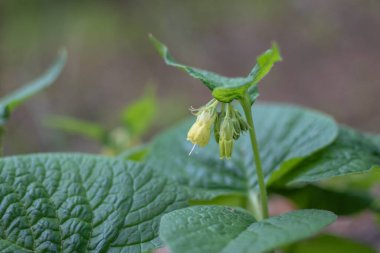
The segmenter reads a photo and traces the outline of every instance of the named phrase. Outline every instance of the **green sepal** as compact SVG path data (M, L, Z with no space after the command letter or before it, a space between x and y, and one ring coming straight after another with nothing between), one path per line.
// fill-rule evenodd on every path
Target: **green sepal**
M214 136L216 143L219 143L220 135L220 129L221 121L224 116L225 115L220 112L216 114L216 117L214 125Z
M213 97L222 102L228 103L235 99L241 99L246 93L248 90L251 102L252 103L257 98L258 94L257 88L254 88L269 71L276 62L282 60L279 49L276 43L272 43L272 48L267 50L257 58L257 63L251 71L246 77L238 77L230 78L222 76L212 72L195 68L179 63L171 56L166 45L157 40L152 34L149 38L162 58L164 59L166 64L178 68L187 72L191 76L202 81L202 83L212 91Z

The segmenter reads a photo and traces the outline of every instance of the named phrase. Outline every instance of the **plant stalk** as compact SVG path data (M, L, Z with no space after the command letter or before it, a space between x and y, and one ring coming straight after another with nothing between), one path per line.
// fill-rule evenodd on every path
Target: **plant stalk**
M261 209L260 199L257 192L250 190L248 194L248 202L246 205L246 209L253 214L253 215L258 221L263 219L263 213Z
M250 126L249 131L250 139L255 162L258 181L260 193L260 200L261 204L262 216L264 219L269 217L267 194L264 178L263 170L259 152L259 149L256 136L254 124L252 115L251 106L248 95L244 95L246 96L240 100L241 105L244 111L245 117L249 126Z

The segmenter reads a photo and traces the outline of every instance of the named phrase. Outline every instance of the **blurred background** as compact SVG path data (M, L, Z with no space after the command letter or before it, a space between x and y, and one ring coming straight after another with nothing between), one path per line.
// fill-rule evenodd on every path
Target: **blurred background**
M202 105L210 99L210 93L201 84L184 73L165 65L154 50L147 37L150 32L168 45L175 57L181 62L230 76L246 75L255 62L255 58L270 46L271 41L278 41L285 61L276 65L260 85L260 101L271 101L292 103L311 107L333 115L339 122L368 131L380 132L379 96L380 92L379 64L380 60L380 1L359 1L355 0L335 1L319 1L305 0L283 1L269 0L261 1L243 0L235 2L221 0L217 2L200 0L184 1L165 0L157 1L97 1L0 0L0 92L1 96L41 74L53 61L59 48L66 47L69 54L68 63L56 84L30 101L15 112L7 129L5 154L61 150L98 152L98 144L74 135L67 135L43 126L42 121L50 115L66 115L101 123L109 127L117 126L120 109L142 95L147 84L154 85L162 108L158 106L159 120L145 138L189 114L188 107Z

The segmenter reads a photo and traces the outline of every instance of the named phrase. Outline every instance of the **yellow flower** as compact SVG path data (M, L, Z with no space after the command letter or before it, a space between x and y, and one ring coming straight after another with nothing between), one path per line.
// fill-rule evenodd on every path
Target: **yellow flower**
M201 147L203 147L207 145L210 139L211 129L211 127L214 121L216 116L215 112L215 108L206 108L202 110L198 116L196 121L192 126L189 131L186 139L195 145L199 145Z
M211 131L211 127L215 120L217 115L216 110L218 103L214 98L204 106L198 109L191 108L192 113L197 116L196 122L192 126L189 131L187 136L187 140L194 144L193 148L190 153L193 151L196 145L203 147L207 145L210 139Z
M198 145L201 147L203 147L207 145L209 141L210 137L211 127L207 125L198 123L199 122L195 122L191 128L188 133L187 140L196 145Z

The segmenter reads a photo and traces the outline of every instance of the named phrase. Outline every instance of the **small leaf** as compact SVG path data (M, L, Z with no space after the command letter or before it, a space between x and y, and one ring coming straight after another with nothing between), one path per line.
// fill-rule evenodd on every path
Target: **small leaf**
M152 142L151 152L147 156L146 161L154 166L164 175L173 179L191 192L195 199L206 199L221 195L239 193L244 194L253 189L257 188L257 180L249 135L241 136L235 145L231 160L220 160L218 146L213 139L205 148L195 150L191 156L187 155L193 146L186 139L186 134L195 119L191 119L165 132ZM265 179L270 184L274 182L290 171L298 162L328 145L337 137L337 127L333 119L323 114L293 106L285 105L258 105L254 107L253 116L255 121L261 157L263 164Z
M380 169L380 147L376 145L375 136L364 134L347 127L341 127L339 133L337 140L330 146L322 150L304 161L300 164L289 174L283 179L290 184L312 182L329 179L330 178L345 175L358 174L368 172L376 169Z
M0 127L6 123L14 109L21 104L30 97L34 95L50 85L55 81L61 72L64 66L66 61L67 55L65 50L61 50L56 61L43 75L39 77L35 80L25 85L19 89L6 96L7 97L0 98Z
M288 253L332 253L376 253L376 250L372 248L367 245L348 239L334 235L323 234L321 235L304 241L298 242L292 245L283 252Z
M222 76L212 72L195 68L179 63L173 58L164 44L157 40L154 36L150 35L149 38L162 58L164 58L166 64L178 68L187 72L191 76L199 80L212 91L212 95L220 101L228 103L235 99L241 99L249 88L257 85L267 73L268 73L275 63L282 60L279 49L276 43L273 43L271 49L269 49L257 58L257 63L251 71L246 77L240 77L230 78ZM258 94L256 89L250 89L250 95L252 98L257 97Z
M158 105L157 104L154 91L152 88L148 88L143 96L131 104L127 105L127 107L122 111L121 116L122 121L124 125L133 136L139 137L146 132L151 125L156 115L156 109Z
M0 198L3 202L0 206L0 248L2 252L143 252L157 247L161 245L158 235L159 220L163 214L172 210L186 206L186 196L173 182L161 177L148 166L118 159L113 159L100 156L68 154L46 154L42 155L17 156L0 159Z
M118 158L129 160L133 161L140 162L144 160L149 151L149 147L148 146L143 144L138 146L132 147L126 150L120 154L119 153Z
M107 130L100 125L96 123L79 119L74 118L65 116L51 116L46 119L44 123L46 126L72 134L77 134L104 144L106 143L107 135Z
M250 214L243 210L219 206L196 206L174 211L163 216L160 225L160 236L164 243L168 245L172 253L201 253L205 252L212 253L226 253L233 252L238 253L253 252L257 253L266 252L311 236L315 234L328 225L335 221L336 217L333 213L327 211L317 210L301 210L288 213L257 222Z
M296 204L299 209L319 209L328 210L338 215L350 215L364 210L365 209L370 208L374 201L373 197L368 192L362 191L355 191L351 190L343 191L323 188L313 185L307 185L302 187L286 189L287 188L276 189L275 192L292 200Z

